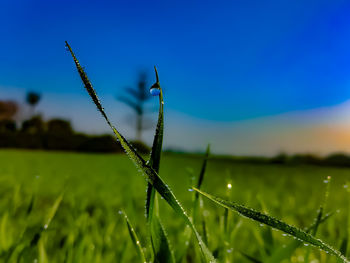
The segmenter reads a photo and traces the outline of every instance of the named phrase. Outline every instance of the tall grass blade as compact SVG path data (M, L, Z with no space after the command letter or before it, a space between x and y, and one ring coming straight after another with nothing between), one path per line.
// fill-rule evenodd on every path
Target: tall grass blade
M150 231L150 236L151 242L154 258L154 262L175 262L173 251L171 250L170 243L163 225L161 223L159 216L159 212L156 203L157 202L155 189L149 181L147 185L146 212L146 217L149 225ZM164 118L163 107L164 103L162 90L159 81L158 73L156 67L154 67L156 77L156 81L151 88L156 88L160 90L159 99L159 108L158 119L154 138L151 152L149 160L147 164L153 168L155 172L159 174L160 161L162 150L163 135L164 125Z
M164 113L163 106L164 108L163 93L159 81L158 73L156 67L154 67L156 76L156 83L154 83L152 87L160 89L159 100L159 108L158 119L154 138L150 158L147 164L154 169L155 172L159 174L160 161L162 149L163 136L164 124ZM148 220L150 216L153 213L155 197L155 191L151 183L149 181L147 186L146 209L146 216Z
M202 239L191 220L173 193L170 189L159 176L155 170L150 166L146 162L136 151L124 137L119 132L112 124L108 118L100 102L94 89L82 67L80 65L71 48L66 41L66 45L70 52L73 58L78 71L86 89L96 106L110 127L113 131L117 139L121 144L126 153L136 166L153 186L157 191L168 203L173 209L190 227L195 234L203 255L207 262L215 262L214 258L209 250L202 240Z
M290 225L282 221L275 218L262 213L255 210L233 202L226 201L195 188L193 189L198 192L214 202L222 206L237 212L242 215L248 218L253 220L267 225L283 232L297 238L303 242L308 243L333 255L342 260L342 262L350 263L340 252L333 248L331 246L300 229Z
M123 210L121 213L122 215L123 213L126 223L129 233L131 239L133 244L136 249L141 260L141 262L146 263L146 258L144 254L144 252L138 237L127 215Z

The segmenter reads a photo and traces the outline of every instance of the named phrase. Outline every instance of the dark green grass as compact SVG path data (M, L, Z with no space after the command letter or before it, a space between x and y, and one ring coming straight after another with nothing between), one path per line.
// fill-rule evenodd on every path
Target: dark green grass
M147 230L144 212L146 181L135 172L135 168L126 155L107 155L1 150L0 155L0 241L0 254L4 255L25 229L28 236L44 221L58 196L64 191L63 200L48 230L44 232L38 246L26 254L26 259L36 259L44 261L45 257L38 257L38 252L46 255L48 262L134 262L138 259L123 218L118 212L121 208L127 213L140 239L141 244L146 244ZM305 166L290 166L235 164L221 160L209 160L205 177L201 188L208 192L229 200L233 200L262 211L267 209L268 214L280 218L284 221L302 228L311 225L324 196L325 185L323 181L328 175L332 176L332 181L329 199L324 212L340 211L319 226L317 236L338 249L347 232L347 214L349 195L343 186L350 178L350 170L346 169ZM223 243L225 247L220 249L220 253L228 253L225 258L230 261L247 262L241 252L259 259L263 258L266 253L263 226L230 212L228 216L228 237L222 243L223 233L224 209L204 199L204 211L210 250L215 252ZM183 155L163 155L160 174L173 190L187 211L191 210L193 193L189 191L190 183L188 170L192 169L194 175L198 175L201 169L202 159ZM181 244L185 227L184 221L178 219L170 207L159 197L160 217L168 233L169 239L175 252ZM274 242L270 251L289 243L292 238L284 237L280 232L272 231ZM315 249L311 249L309 260L316 258L322 262L335 262L335 258ZM296 250L289 262L302 262L307 250L302 246ZM186 259L199 260L198 248L191 244ZM34 200L31 214L27 214L32 198ZM147 247L144 254L150 255L151 249ZM227 183L232 183L232 189L228 190ZM2 256L0 262L6 262Z

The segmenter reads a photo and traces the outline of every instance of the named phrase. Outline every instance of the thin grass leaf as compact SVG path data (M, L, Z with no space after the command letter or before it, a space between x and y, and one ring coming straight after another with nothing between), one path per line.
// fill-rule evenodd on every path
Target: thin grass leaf
M163 106L164 108L163 93L159 81L158 73L156 67L154 67L156 76L156 81L151 88L156 88L160 90L159 99L159 108L158 119L154 138L151 151L150 158L147 164L153 168L156 173L159 173L160 161L162 149L163 136L164 124L164 111ZM147 187L146 210L146 217L149 222L149 217L152 216L153 211L154 207L155 195L155 191L151 183L149 181Z
M341 243L339 251L345 256L347 252L348 240L346 236L345 239L344 237Z
M117 139L129 157L134 163L136 166L153 186L157 191L168 203L181 218L190 226L196 237L201 250L204 257L208 262L215 262L215 258L214 258L209 250L202 240L202 239L191 220L173 193L170 189L159 176L155 170L146 163L146 162L136 151L124 137L119 132L112 124L108 118L100 102L94 89L82 67L80 65L71 48L66 41L66 45L70 52L73 58L78 71L84 84L85 88L89 94L98 109L110 127L113 131Z
M203 160L197 183L196 186L197 189L201 189L200 188L203 182L209 156L210 152L210 145L208 145L206 149L205 155ZM199 197L200 197L198 192L195 192L195 198L194 196L193 206L192 217L194 222L195 222L197 217L198 217L199 201Z
M121 211L121 214L123 214L129 233L130 237L135 248L141 260L141 262L146 263L146 258L144 254L144 252L138 237L127 215L124 211Z
M342 260L341 262L350 263L340 252L333 248L331 246L300 229L290 225L280 220L262 213L255 210L233 202L226 201L195 188L194 189L214 202L222 206L230 209L237 212L243 216L258 222L262 223L279 230L296 238L297 238L303 242L310 244L331 254Z
M48 229L50 224L56 213L62 201L63 197L64 194L62 193L63 194L59 195L50 209L48 213L44 222L44 224L36 234L35 234L30 243L30 244L31 247L36 246L41 237L42 233Z
M150 231L150 236L151 242L154 258L154 262L167 262L171 263L175 262L174 254L172 250L164 227L161 223L159 216L159 213L157 205L156 192L152 184L149 181L147 185L146 212L146 216L148 223ZM160 90L159 99L159 108L158 119L154 138L151 152L149 160L147 164L153 168L155 172L159 173L160 161L162 150L163 135L164 125L164 118L163 107L164 103L162 90L159 81L158 73L156 67L154 67L156 77L156 81L151 88L156 88Z
M184 231L182 246L179 253L178 254L177 258L177 262L181 262L183 258L186 254L189 246L192 235L192 233L186 229L185 228L185 233ZM201 168L196 185L199 190L203 182L209 156L210 152L210 145L208 145L205 153ZM200 197L198 193L196 192L195 192L192 199L192 206L191 217L193 221L193 223L196 223L199 216ZM202 234L205 244L208 244L207 235L207 229L205 220L202 218L201 226L202 230ZM193 175L193 171L189 169L190 183L191 186L195 185L195 181L194 183L195 178Z
M167 262L171 263L175 262L175 259L173 251L171 249L169 241L167 237L166 232L158 216L154 215L151 222L151 229L152 247L154 254L154 262L159 263L167 263Z
M285 246L282 247L282 246L275 250L271 256L265 260L263 261L266 263L279 263L286 259L289 259L297 248L302 244L302 242L298 240L292 240L290 243ZM330 214L326 214L320 221L319 224L321 224L334 214L335 213L328 213ZM314 224L317 222L313 222L313 224L304 230L307 234L308 233L314 229L316 225Z
M263 262L245 253L241 251L240 250L240 254L245 258L251 262L254 263L263 263Z
M315 219L315 226L311 231L311 235L316 236L317 231L321 220L323 215L324 208L327 202L329 194L330 188L330 186L331 176L327 176L326 180L324 181L327 185L326 186L324 197L322 202L318 211L318 213ZM310 248L307 248L306 254L304 258L304 262L307 263L309 262L310 250Z

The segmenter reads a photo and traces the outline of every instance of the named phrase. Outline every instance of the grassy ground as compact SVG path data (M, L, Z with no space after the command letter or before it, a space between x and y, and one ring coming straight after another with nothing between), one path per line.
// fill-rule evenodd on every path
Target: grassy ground
M146 182L125 155L107 155L1 150L0 158L0 262L16 262L20 258L20 262L138 262L137 252L133 247L123 218L117 211L125 210L134 226L142 244L146 244L147 234L146 221L144 217ZM329 200L326 206L326 212L338 212L320 226L317 236L339 249L342 241L348 234L349 194L344 186L350 179L350 170L346 169L309 166L289 166L238 164L222 160L209 160L207 170L202 187L205 191L227 199L233 200L268 213L298 227L306 227L313 222L323 198L325 189L324 179L328 176L332 176ZM228 228L224 230L224 210L203 198L205 222L208 234L208 247L224 262L249 262L241 253L247 254L259 259L266 259L278 249L290 243L292 239L230 212L228 218ZM189 191L191 176L198 176L202 162L200 158L181 155L165 155L162 160L160 174L183 204L188 212L191 208L193 192ZM164 201L160 200L161 217L176 255L183 242L184 222L176 216ZM310 251L310 260L319 260L313 262L336 262L334 258L316 249L300 246L286 262L304 262L305 255ZM35 245L31 244L33 237L47 221L55 201L64 192L63 199L50 225ZM197 246L190 245L185 261L199 261L199 254ZM145 247L146 256L151 250ZM232 189L227 188L228 183L232 184ZM201 233L203 228L198 226Z

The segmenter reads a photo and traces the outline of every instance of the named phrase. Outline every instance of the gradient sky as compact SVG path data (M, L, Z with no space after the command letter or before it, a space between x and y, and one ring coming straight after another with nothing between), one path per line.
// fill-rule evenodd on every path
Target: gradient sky
M169 126L174 126L167 138L170 146L185 147L188 143L177 143L185 138L187 133L202 139L197 142L188 137L192 149L202 149L207 140L223 146L216 147L218 152L250 154L254 152L250 147L233 145L225 150L225 143L231 135L241 142L247 132L243 130L235 134L237 125L252 122L246 130L260 135L254 139L263 143L255 152L261 154L275 152L279 150L325 152L339 149L326 146L319 150L296 138L294 144L306 146L293 150L284 142L294 139L289 137L274 144L273 148L266 146L266 138L260 138L263 133L276 133L280 127L291 127L279 133L282 137L294 130L300 130L300 136L304 136L305 118L314 132L321 129L319 125L332 122L333 115L319 113L325 108L340 109L350 98L350 1L315 1L181 1L70 1L2 0L0 4L0 94L4 99L23 96L26 90L36 90L44 95L39 109L48 116L60 116L72 119L77 129L95 132L108 130L102 121L97 121L98 113L94 114L71 59L64 47L64 41L68 40L110 112L119 115L115 119L120 123L127 109L113 100L115 96L122 93L122 87L136 84L137 72L146 69L150 74L149 84L153 83L152 66L157 65L166 98L166 106L169 116ZM288 126L290 114L296 116L292 127ZM344 126L346 117L341 120L340 124ZM311 119L307 116L314 111ZM198 132L208 135L199 136Z

